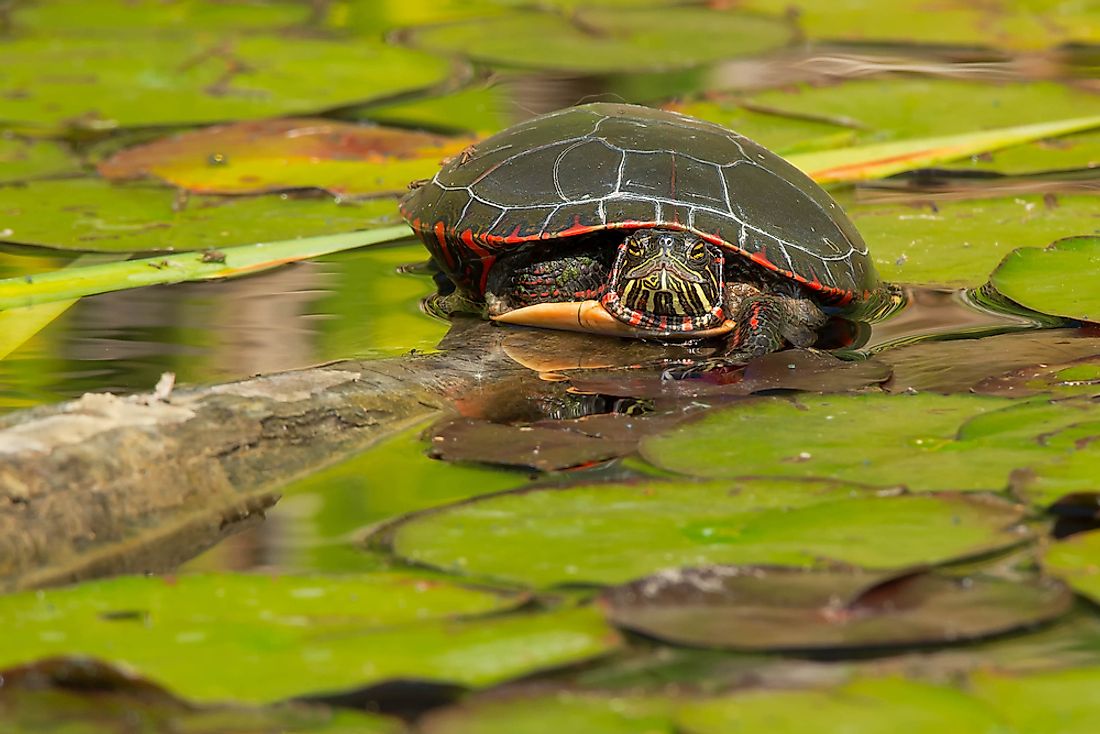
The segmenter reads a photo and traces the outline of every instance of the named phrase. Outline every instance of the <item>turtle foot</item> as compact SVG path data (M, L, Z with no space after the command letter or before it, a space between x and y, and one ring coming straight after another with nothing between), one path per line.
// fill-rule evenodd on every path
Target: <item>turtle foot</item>
M734 372L740 373L742 369L755 355L747 354L733 353L717 357L712 357L700 360L688 360L665 368L661 374L661 381L669 381L706 378L711 377L720 379L722 375Z

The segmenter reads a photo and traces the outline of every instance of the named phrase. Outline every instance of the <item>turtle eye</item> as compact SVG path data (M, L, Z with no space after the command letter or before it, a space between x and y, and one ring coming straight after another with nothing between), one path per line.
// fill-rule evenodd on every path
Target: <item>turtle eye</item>
M703 260L707 255L706 244L701 241L697 241L692 245L690 252L690 257L694 260Z
M629 256L637 258L642 256L644 251L640 242L634 239L630 239L627 243L627 253Z

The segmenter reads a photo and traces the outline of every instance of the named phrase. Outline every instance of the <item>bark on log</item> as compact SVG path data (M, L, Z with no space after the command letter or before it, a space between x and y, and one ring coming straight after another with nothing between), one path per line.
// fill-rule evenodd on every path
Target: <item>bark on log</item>
M479 324L463 327L459 347L438 353L374 361L343 362L218 385L178 390L164 400L152 395L87 394L76 401L0 416L0 589L9 590L61 583L109 573L167 570L257 516L277 500L280 485L339 460L405 428L441 413L472 387L524 369L499 349L503 331Z

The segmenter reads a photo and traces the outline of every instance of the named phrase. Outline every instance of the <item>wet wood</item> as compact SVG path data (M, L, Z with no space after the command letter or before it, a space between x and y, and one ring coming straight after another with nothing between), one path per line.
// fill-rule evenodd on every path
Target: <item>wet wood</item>
M227 384L132 396L93 394L62 404L9 414L0 418L0 589L9 590L61 583L110 573L166 570L257 518L278 499L278 487L361 450L394 433L444 413L458 399L488 381L525 370L499 349L503 330L475 324L450 337L454 348L439 353L373 361L345 362L248 379Z

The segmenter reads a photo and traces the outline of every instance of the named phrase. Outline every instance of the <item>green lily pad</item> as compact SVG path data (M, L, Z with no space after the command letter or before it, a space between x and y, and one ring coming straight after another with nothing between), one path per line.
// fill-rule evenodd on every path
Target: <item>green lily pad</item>
M708 566L666 571L605 591L601 598L610 620L618 626L675 644L709 648L770 651L795 650L828 650L834 652L965 642L1042 624L1069 611L1074 598L1064 585L1048 582L1021 583L981 577L954 577L925 573L911 573L890 579L860 572L736 566Z
M380 37L392 31L414 26L464 20L502 14L509 10L498 0L433 0L429 2L377 2L373 0L354 0L324 7L327 11L322 20L325 26L339 31L374 37Z
M994 710L955 688L908 681L897 677L857 679L836 689L778 691L765 689L748 691L726 697L682 706L676 718L678 729L686 734L729 734L733 732L771 732L775 734L790 734L813 731L817 734L893 734L901 730L911 734L943 734L947 732L1001 732L999 720Z
M115 38L21 38L0 44L0 119L42 125L105 128L211 122L303 113L362 102L429 86L446 78L450 71L447 61L411 50L359 39L342 43L291 37L246 36L227 43L216 38L161 38L140 36L119 43Z
M1047 546L1043 558L1043 566L1046 571L1060 578L1080 593L1100 604L1100 532L1093 531L1074 535L1065 540L1051 543Z
M523 598L467 589L443 581L389 574L348 577L314 577L186 576L171 580L156 578L122 578L62 589L17 594L0 598L0 618L10 638L0 653L0 668L56 655L86 655L121 664L188 699L260 702L310 694L336 693L395 678L429 679L473 686L486 685L538 669L592 657L615 647L617 639L594 610L583 608L458 620L457 616L479 615L512 607Z
M398 101L387 104L374 104L347 112L348 117L403 127L440 130L456 130L487 135L507 127L514 122L507 87L498 85L483 85L465 88L445 95Z
M796 477L825 477L880 486L902 485L914 491L941 490L1004 490L1012 472L1060 460L1074 448L1047 444L1038 440L1047 428L1042 411L1011 412L1014 401L975 395L906 395L808 396L794 400L771 398L748 402L720 411L713 411L701 420L664 435L642 440L641 455L660 468L706 478L757 475ZM992 420L1003 420L1009 435L991 428L960 433L961 426L969 420L992 413ZM1060 419L1084 420L1064 406L1053 406Z
M19 4L11 12L12 25L23 34L45 33L72 36L107 36L115 39L122 35L145 36L151 34L165 36L226 31L251 33L280 30L305 23L311 16L309 5L289 0L277 0L260 4L246 0L123 0L95 0L94 12L88 12L89 0L39 0L34 3Z
M1046 201L1040 196L1007 197L938 203L935 209L898 204L859 204L842 195L837 197L866 240L879 273L888 281L977 287L985 283L1002 258L1015 248L1044 246L1060 238L1094 232L1100 225L1096 215L1096 198L1088 195L1065 195Z
M1011 83L996 84L940 78L911 77L853 80L834 85L762 92L748 98L751 104L782 114L851 121L864 127L857 142L866 143L963 133L1100 114L1100 97L1053 82Z
M861 43L942 44L1029 49L1048 48L1072 42L1097 42L1100 38L1100 26L1094 8L1085 3L1062 0L1033 0L1023 3L1000 0L979 4L958 0L941 1L932 6L921 0L901 0L887 5L850 0L748 0L740 6L753 10L778 14L795 12L799 29L808 39Z
M1067 495L1083 491L1100 491L1100 482L1097 478L1100 473L1100 430L1100 426L1095 426L1091 435L1080 439L1081 449L1065 455L1060 460L1029 468L1013 478L1013 492L1037 506L1047 506Z
M519 12L493 18L417 29L411 34L411 42L421 48L454 53L501 66L595 72L660 70L693 67L727 58L754 54L784 45L790 35L784 23L770 18L684 5L672 12L661 7L623 8L591 7L568 14L537 12Z
M76 160L57 142L42 140L32 140L8 137L0 133L0 184L22 181L38 178L77 173L81 170Z
M719 98L691 101L667 105L666 108L715 123L739 132L781 155L805 151L840 147L853 143L858 133L855 129L822 119L810 119L769 113L745 108L732 99L726 101Z
M286 522L306 531L291 534L280 541L280 565L281 569L335 572L352 572L364 566L363 551L347 541L360 528L407 513L481 494L511 489L527 482L527 474L506 472L470 465L451 465L424 459L426 445L421 436L424 425L409 429L342 462L281 488L282 500L266 513L273 523ZM401 492L391 491L393 477L401 477ZM192 562L192 569L202 568L202 557Z
M490 695L425 717L417 724L420 734L545 734L549 732L581 732L588 734L671 734L670 703L659 698L617 696L613 698L574 692L558 692L545 695L500 696L495 698Z
M330 197L192 197L182 202L172 189L145 184L115 185L94 178L31 182L26 185L5 189L0 205L0 241L63 249L112 252L199 250L290 238L347 232L399 221L394 200L384 199L338 204Z
M1068 238L1058 241L1043 249L1024 247L1015 250L1007 256L992 274L990 281L998 291L1019 304L1036 311L1087 321L1100 322L1100 291L1096 287L1096 277L1100 269L1100 236ZM1100 231L1100 218L1092 229Z
M1054 171L1100 167L1100 132L1093 131L1071 135L1015 146L970 159L949 164L947 168L992 171L1008 175L1026 175L1044 171Z
M397 720L366 713L299 704L287 704L263 707L223 704L199 706L178 698L147 681L132 676L116 668L84 658L55 658L46 661L3 671L4 685L0 692L0 719L4 721L6 734L39 734L45 731L78 734L132 734L138 732L185 732L189 734L225 734L232 732L255 734L398 734L406 730Z
M997 712L1003 723L1014 734L1094 734L1100 715L1100 701L1095 694L1100 681L1100 667L1082 668L1012 675L990 671L979 671L968 678L968 690L974 698L983 701Z
M98 165L100 174L113 181L153 176L192 192L210 194L250 194L301 188L320 188L335 194L357 196L397 195L406 191L409 181L430 176L439 168L439 160L453 156L474 142L472 138L451 138L398 129L336 122L317 118L292 118L237 123L189 132L123 150Z
M1023 536L1010 529L1022 516L1020 508L992 499L959 495L879 496L846 484L749 479L723 483L646 482L528 490L485 497L411 517L389 529L387 537L394 552L407 560L451 571L544 586L573 583L622 583L666 568L722 563L809 566L832 561L888 569L942 561L1017 543Z

